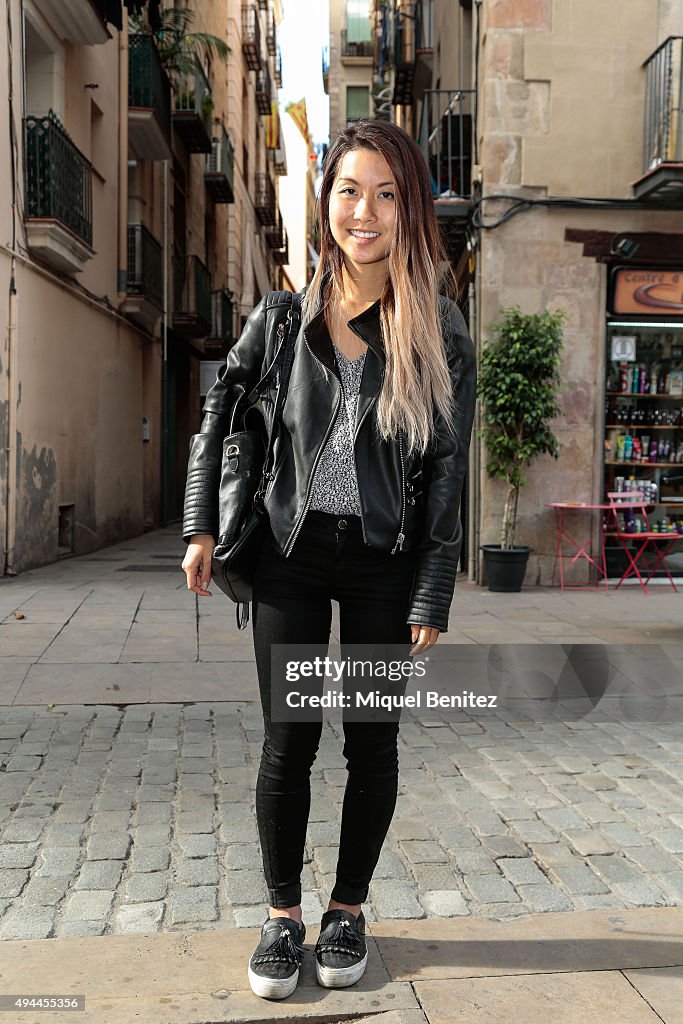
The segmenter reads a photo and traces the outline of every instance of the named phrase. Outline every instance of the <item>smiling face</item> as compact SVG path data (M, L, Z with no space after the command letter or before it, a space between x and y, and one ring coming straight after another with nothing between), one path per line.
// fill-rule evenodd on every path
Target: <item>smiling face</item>
M330 193L329 204L329 218L331 234L341 249L347 265L359 269L385 261L388 255L395 226L396 210L394 177L385 158L375 150L361 148L347 152L340 161L338 173Z

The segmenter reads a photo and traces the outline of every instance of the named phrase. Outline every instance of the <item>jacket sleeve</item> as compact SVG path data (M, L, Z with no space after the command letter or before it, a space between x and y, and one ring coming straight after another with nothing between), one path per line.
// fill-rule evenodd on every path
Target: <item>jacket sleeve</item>
M468 463L468 455L476 395L476 354L462 317L456 307L447 344L447 354L455 401L454 432L449 431L441 415L436 412L432 452L424 458L424 516L414 583L409 606L408 623L433 626L443 632L447 631L449 610L453 596L463 534L460 513L462 486Z
M223 445L223 440L227 436L234 403L242 393L250 391L259 381L265 357L266 337L265 323L266 313L266 295L251 311L239 338L228 353L225 365L219 371L216 381L207 393L202 409L204 414L199 433L191 438L186 482L182 534L186 544L194 534L209 534L216 540L218 533L219 511L219 490Z

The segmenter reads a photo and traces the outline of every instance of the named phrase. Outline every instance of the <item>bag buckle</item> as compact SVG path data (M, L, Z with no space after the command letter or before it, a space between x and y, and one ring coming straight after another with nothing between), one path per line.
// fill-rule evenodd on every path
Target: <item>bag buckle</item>
M230 463L230 467L233 472L237 471L239 463L239 444L233 443L227 446L225 454Z

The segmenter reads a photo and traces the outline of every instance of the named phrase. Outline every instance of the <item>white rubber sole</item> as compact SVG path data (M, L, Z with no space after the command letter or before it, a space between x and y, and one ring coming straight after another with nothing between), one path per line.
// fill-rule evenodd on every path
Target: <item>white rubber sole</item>
M250 986L254 994L260 997L268 999L282 999L287 997L293 993L297 985L299 976L299 968L290 978L284 979L275 979L265 978L255 973L249 965L248 972L248 977Z
M320 965L316 958L316 973L319 984L328 988L341 988L350 986L356 983L362 976L366 968L368 957L367 950L364 958L355 965L345 968L331 968Z

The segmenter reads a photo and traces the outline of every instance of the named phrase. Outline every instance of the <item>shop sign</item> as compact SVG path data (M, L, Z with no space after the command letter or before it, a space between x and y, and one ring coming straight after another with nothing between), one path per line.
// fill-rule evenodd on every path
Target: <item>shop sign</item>
M615 271L613 286L613 313L636 314L655 316L683 316L683 270L662 270L652 269L622 268Z

